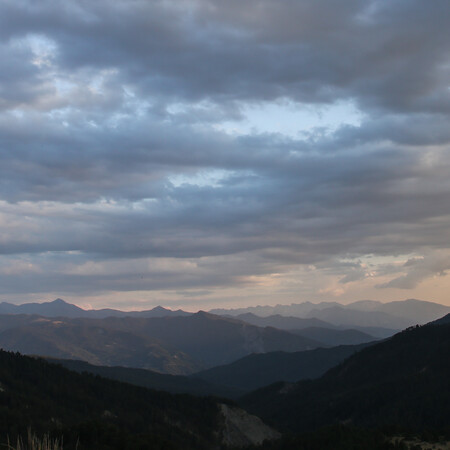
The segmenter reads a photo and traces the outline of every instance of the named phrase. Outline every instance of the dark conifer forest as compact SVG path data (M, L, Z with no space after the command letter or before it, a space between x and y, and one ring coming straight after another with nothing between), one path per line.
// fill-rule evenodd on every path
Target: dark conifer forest
M24 356L15 353L0 351L0 434L3 444L8 438L14 443L17 435L26 436L29 427L38 435L49 434L56 437L63 436L64 448L96 449L131 449L144 448L167 449L210 449L217 443L216 430L220 427L217 401L204 397L171 394L159 391L153 391L88 374L79 374L43 360Z

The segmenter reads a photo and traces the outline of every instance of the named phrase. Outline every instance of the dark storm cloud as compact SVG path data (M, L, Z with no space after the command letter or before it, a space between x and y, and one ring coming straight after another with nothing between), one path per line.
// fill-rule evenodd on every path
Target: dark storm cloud
M0 245L2 255L31 254L42 259L45 252L60 252L65 263L73 260L76 251L79 265L88 259L108 264L109 260L133 258L164 258L195 259L240 256L239 271L203 270L184 276L180 267L176 276L148 268L148 277L62 274L55 268L52 276L33 271L25 285L34 293L51 287L76 291L81 283L87 291L174 288L178 290L242 283L237 275L263 275L305 264L335 264L342 272L342 285L364 279L368 272L363 266L345 267L335 258L371 254L389 256L448 247L450 199L449 114L450 38L448 1L331 1L251 0L247 2L207 0L62 2L51 0L38 2L4 1L0 7ZM226 133L226 122L245 120L245 105L262 106L266 102L285 99L297 105L334 105L341 100L357 107L361 115L361 124L340 126L336 130L312 129L294 138L277 133ZM434 272L423 267L386 283L387 287L413 287ZM17 280L10 274L3 279L11 293Z

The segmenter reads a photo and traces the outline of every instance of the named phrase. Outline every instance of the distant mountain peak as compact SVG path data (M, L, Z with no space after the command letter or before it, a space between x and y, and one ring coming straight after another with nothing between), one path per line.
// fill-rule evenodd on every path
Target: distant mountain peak
M163 306L159 305L155 307L150 311L157 312L164 312L171 311L170 309L162 307Z
M40 303L25 303L21 305L16 305L5 303L0 303L0 314L34 314L46 317L95 318L102 318L111 316L122 317L129 316L154 317L191 315L181 310L173 311L159 305L148 311L123 311L111 309L92 310L86 310L74 304L67 302L60 298L54 300Z
M199 310L198 312L193 315L204 317L218 317L217 315L209 313L209 312L203 310Z
M59 298L55 299L55 300L51 302L47 302L47 303L56 304L76 306L77 305L73 305L67 302L60 298Z

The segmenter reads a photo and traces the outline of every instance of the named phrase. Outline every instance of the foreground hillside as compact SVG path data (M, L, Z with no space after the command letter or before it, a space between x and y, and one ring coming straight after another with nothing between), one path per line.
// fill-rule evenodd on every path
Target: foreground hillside
M26 436L28 428L41 435L48 432L57 437L64 436L64 449L93 449L213 449L221 447L223 443L236 444L246 444L277 435L256 418L252 418L234 407L214 399L171 394L154 391L86 374L79 374L45 361L7 352L0 351L0 443L5 443L8 437L14 443L17 435ZM242 432L239 427L242 421L246 421L246 431Z
M427 325L406 330L385 341L371 346L357 353L319 379L292 384L280 383L260 390L246 396L242 402L248 409L283 429L297 432L313 430L323 426L344 423L367 427L381 427L413 432L430 430L450 436L450 335L450 323L441 325Z

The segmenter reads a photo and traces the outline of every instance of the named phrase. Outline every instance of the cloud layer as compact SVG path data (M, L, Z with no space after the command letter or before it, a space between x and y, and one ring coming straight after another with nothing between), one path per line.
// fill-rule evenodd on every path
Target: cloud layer
M322 295L388 295L393 298L432 279L442 284L442 295L432 292L443 303L450 248L450 63L449 2L345 0L341 2L251 0L247 2L202 0L153 1L125 0L86 2L5 0L0 6L0 292L4 299L60 296L91 298L103 305L117 291L125 298L156 303L162 298L182 305L198 293L204 303L237 299L245 303L270 294L274 301L318 298ZM285 111L290 128L299 132L286 134L272 125L279 119L267 113L254 128L248 110L269 110L272 104ZM320 126L305 128L292 111L315 117ZM358 123L349 117L357 111Z

